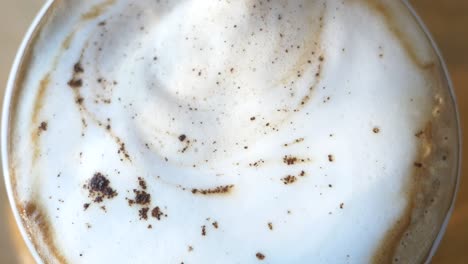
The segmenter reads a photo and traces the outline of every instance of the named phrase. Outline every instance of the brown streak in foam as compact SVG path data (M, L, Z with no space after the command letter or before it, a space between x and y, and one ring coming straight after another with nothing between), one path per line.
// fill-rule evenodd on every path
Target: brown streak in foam
M31 141L33 150L32 153L32 162L33 168L36 163L40 153L40 145L39 138L40 134L38 134L36 129L39 123L39 117L43 107L44 98L51 81L51 72L56 70L62 56L65 51L69 48L70 44L74 37L75 30L66 37L62 43L61 48L57 55L56 55L52 64L51 71L44 75L39 84L38 91L34 103L31 121ZM35 43L32 43L31 46Z
M427 168L423 166L424 167L414 167L412 172L410 175L406 188L403 193L407 198L407 204L404 209L402 214L392 227L387 231L376 250L372 258L372 263L378 264L393 263L396 257L396 251L402 240L406 231L410 229L413 217L413 213L416 205L417 194L421 192L422 186L425 176L430 173ZM432 122L428 122L424 130L423 135L424 135L421 139L417 161L423 164L430 158L432 152L427 152L427 149L431 150L432 140Z
M309 40L305 42L307 44L303 46L303 52L298 56L298 60L295 62L294 66L290 69L288 74L282 79L280 81L283 85L287 85L292 78L297 78L297 72L302 70L305 66L309 64L308 60L309 61L312 55L321 53L322 49L319 44L321 41L323 33L323 23L324 18L319 22L319 26L317 31L312 31L310 35L305 38ZM322 19L325 15L326 9L326 4L325 2L322 11L321 9L320 16ZM310 21L309 23L312 25L316 23L316 21Z
M41 149L39 140L40 138L40 133L38 133L37 129L39 122L39 117L43 107L43 103L46 92L50 84L51 80L51 73L49 72L43 77L39 84L38 90L38 94L36 96L34 103L31 121L30 127L31 131L31 142L33 150L32 153L32 166L34 167L40 154ZM63 50L61 50L54 60L52 68L52 72L56 70L58 63L63 53Z
M57 247L56 242L54 238L55 236L52 230L50 220L41 206L34 202L27 202L23 205L18 204L18 209L20 212L22 222L30 239L35 247L40 257L45 261L51 261L50 256L58 263L66 264L68 262ZM45 247L40 247L39 245L43 245Z
M96 18L106 11L108 7L109 7L115 3L115 0L108 0L106 1L105 1L92 7L91 8L88 12L84 13L81 17L82 20L90 20Z
M318 65L313 82L307 88L307 89L295 108L288 112L288 113L285 117L278 121L277 126L284 124L293 114L298 112L301 110L310 102L318 84L319 84L322 78L322 71L325 59L324 58L324 53L323 49L320 44L321 42L324 29L324 24L326 12L327 6L325 1L322 8L320 15L320 23L317 32L312 32L308 39L307 45L304 45L304 50L288 75L280 81L283 85L287 83L291 76L297 76L297 72L301 70L305 66L308 64L312 54L318 61ZM310 23L314 23L313 21Z
M102 127L103 131L113 138L113 139L118 146L118 154L120 154L122 158L130 162L132 162L130 155L125 147L125 142L123 142L121 138L114 133L111 127L108 129L103 125L106 123L100 120L92 113L88 110L85 104L86 102L80 91L82 87L77 87L75 88L70 88L74 95L74 102L77 106L81 116L83 131L85 130L87 126L86 121L82 122L87 118L91 119L97 126ZM89 45L89 38L85 44L81 51L81 54L78 63L82 63L84 55ZM77 78L78 76L82 78L83 72L75 72L74 70L72 78Z
M161 179L160 175L153 178L155 180L166 186L175 188L185 192L189 192L194 195L211 196L226 196L232 194L235 187L235 185L234 184L230 184L220 185L209 188L196 188L184 186L180 184L172 183L166 181L162 179Z
M39 121L39 115L43 106L43 102L46 91L50 83L50 73L47 73L40 82L34 105L33 110L31 121L31 139L33 151L32 152L32 164L35 164L39 156L40 151L39 140L39 134L36 128L37 128Z
M194 188L191 190L192 194L196 195L197 194L206 195L204 196L213 195L226 195L232 193L232 189L236 186L232 185L221 185L223 186L219 186L212 188L206 189L202 189Z
M70 33L65 39L62 44L62 50L68 50L70 47L72 41L76 33L76 29Z
M407 55L413 63L417 66L422 69L430 69L435 66L435 62L424 62L418 57L416 49L413 46L407 34L400 30L401 26L399 25L396 17L391 13L390 8L386 6L381 0L357 0L363 2L371 9L380 15L383 19L388 28L399 42L400 42Z

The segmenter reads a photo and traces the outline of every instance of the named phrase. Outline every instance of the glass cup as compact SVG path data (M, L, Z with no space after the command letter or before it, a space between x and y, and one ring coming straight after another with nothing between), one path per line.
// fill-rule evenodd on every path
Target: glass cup
M14 199L9 169L9 126L10 114L12 107L12 97L15 90L18 89L17 85L18 75L22 68L26 66L26 59L31 50L33 40L36 34L43 24L49 12L53 7L54 0L48 0L35 18L26 34L18 51L13 65L10 74L4 99L1 135L3 173L7 189L7 192L15 219L21 234L29 249L37 263L43 263L29 238L23 225ZM447 208L444 219L437 236L434 240L430 251L427 256L425 263L429 263L440 244L442 238L444 234L454 207L454 204L459 185L460 177L461 153L461 135L459 119L459 115L454 94L451 80L445 63L440 52L428 30L420 18L410 4L408 0L400 0L407 8L424 32L433 49L437 55L443 75L442 77L445 87L449 90L450 96L450 103L455 109L456 120L458 133L457 160L457 167L454 174L449 176L453 181L453 187L451 203Z

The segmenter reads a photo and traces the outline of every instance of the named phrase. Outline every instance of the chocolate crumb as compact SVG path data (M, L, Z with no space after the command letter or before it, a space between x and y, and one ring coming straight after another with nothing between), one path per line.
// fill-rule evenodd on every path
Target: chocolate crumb
M152 225L150 225L152 224L148 225L147 229L148 227L148 229L152 229Z
M285 164L289 165L293 165L298 161L297 157L289 156L284 156L283 161Z
M257 118L255 117L251 117L250 120L253 121Z
M373 132L377 134L378 133L380 132L380 128L378 127L374 127L373 130Z
M414 166L418 168L422 168L423 166L423 164L419 162L414 162Z
M286 185L294 183L297 179L295 176L289 175L283 178L282 179L283 183Z
M41 122L40 127L39 125L39 130L43 131L47 131L48 125L48 123L46 122Z
M186 137L187 136L183 134L178 137L178 138L181 142L185 141Z
M83 73L84 71L83 67L82 67L80 62L78 62L74 64L74 73L78 74L79 73Z
M157 220L161 220L161 215L162 217L164 213L161 211L159 207L156 207L152 209L151 213L152 217L156 218Z
M257 259L262 260L266 259L265 258L265 255L259 252L257 253L256 254Z
M268 228L271 230L273 230L273 225L270 221L268 224Z
M328 158L329 162L333 162L334 160L334 156L330 154L329 153Z
M305 171L302 170L299 175L299 176L304 177L305 175Z
M140 177L138 177L139 184L142 189L145 190L147 189L146 181L142 178Z
M89 203L85 203L83 206L84 210L87 210L89 208L90 204Z
M340 205L340 209L343 209L344 207L344 203L341 203Z
M195 249L191 246L188 246L188 251L191 252Z
M141 208L139 211L140 220L147 220L148 218L148 214L149 208L147 207L143 207L145 208Z
M83 83L81 79L77 79L73 78L74 79L71 79L68 83L69 86L73 88L78 88L82 87Z
M212 223L213 227L216 229L218 229L219 226L217 221L216 221Z
M98 203L102 202L104 198L110 199L113 198L119 194L112 188L111 189L110 182L102 173L98 172L93 175L93 176L89 181L87 185L83 186L89 191L89 197L94 198L94 202Z
M202 236L206 236L206 227L204 224L202 227L202 231L201 232Z
M142 205L145 205L150 203L151 201L151 195L144 191L134 190L135 196L135 200L134 198L135 203Z

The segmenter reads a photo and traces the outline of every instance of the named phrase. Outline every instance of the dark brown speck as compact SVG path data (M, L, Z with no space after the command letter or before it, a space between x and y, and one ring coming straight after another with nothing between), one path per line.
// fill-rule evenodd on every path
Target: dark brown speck
M139 211L140 220L147 220L148 218L148 214L149 208L147 207L143 207L145 208L141 208Z
M152 209L151 213L152 217L156 218L157 220L161 220L161 216L163 216L163 212L161 211L159 207L156 207Z
M42 131L47 131L48 125L48 123L46 122L41 122L40 127L39 125L39 130Z

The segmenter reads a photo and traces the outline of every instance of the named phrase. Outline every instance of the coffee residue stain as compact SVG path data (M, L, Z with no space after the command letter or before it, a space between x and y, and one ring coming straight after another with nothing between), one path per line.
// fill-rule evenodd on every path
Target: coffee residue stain
M71 44L72 41L76 33L76 29L74 30L68 35L67 36L65 39L62 43L62 49L64 50L68 50L70 48Z
M57 67L64 52L68 49L73 38L75 34L76 30L74 30L64 39L61 45L61 48L58 53L54 58L50 72L46 73L39 83L38 92L35 99L33 109L31 122L32 126L38 123L38 119L43 107L43 103L46 92L51 82L51 72L56 70ZM38 134L33 131L31 133L31 140L33 148L32 155L32 160L34 166L39 156L40 150L38 139ZM18 74L18 78L17 85L24 82L25 70L22 69L23 63L26 64L31 60L31 56L32 52L25 52L26 54L23 62ZM81 86L82 84L81 80L72 79L68 85L75 86ZM37 40L37 38L40 32L38 32L32 38L29 44L32 47ZM52 13L53 6L47 11ZM45 23L42 20L41 23ZM45 15L46 18L48 15Z
M81 17L82 20L89 20L97 18L99 16L104 13L107 9L109 7L115 3L115 0L107 0L103 2L92 7L91 8L88 12L84 13Z
M380 243L372 258L372 263L378 264L393 263L396 258L397 260L396 252L405 234L411 227L413 216L417 203L416 201L418 194L422 192L422 184L426 176L430 174L429 169L422 167L415 166L413 168L405 188L402 195L407 196L407 203L400 217L386 233ZM432 123L429 121L422 133L426 136L421 138L417 160L423 162L431 157L431 151L427 152L427 148L431 149L432 141L432 137L431 133L432 129Z
M291 78L298 78L297 73L302 72L304 67L308 66L311 62L310 57L318 53L317 51L321 50L320 46L317 44L321 42L324 28L323 19L325 15L327 7L326 2L324 2L323 7L320 13L319 17L322 18L318 22L314 20L309 21L309 25L319 25L313 30L309 30L310 35L306 36L307 41L305 41L306 45L301 46L302 53L298 56L297 60L294 65L295 66L290 67L290 70L280 82L283 84L288 84Z
M66 264L68 261L58 247L53 229L51 226L50 218L42 206L37 203L40 199L31 199L35 202L25 202L24 204L16 199L17 208L20 213L22 223L26 231L40 258L45 261ZM56 69L64 51L69 48L74 35L74 31L62 42L61 49L54 59L49 72L44 75L40 82L34 102L30 127L32 155L32 167L36 164L40 153L39 138L37 131L38 126L43 127L39 122L40 113L43 107L43 103L44 97L52 79L51 72ZM43 25L50 22L58 5L58 1L54 1L47 10L33 32L25 50L23 58L21 58L18 70L14 82L15 91L12 93L10 109L15 109L22 97L23 89L29 70L34 53L32 49L42 35ZM12 187L16 197L18 197L16 187L15 165L10 163L10 176ZM18 114L12 111L9 118L9 123L14 124ZM8 153L14 153L13 141L8 142ZM17 127L11 124L9 134L16 134Z
M192 194L211 195L220 195L227 194L231 193L233 188L234 188L234 185L221 185L223 186L218 186L214 188L206 189L194 188L191 190Z
M38 91L36 98L34 103L32 116L31 120L31 124L38 124L39 122L39 116L41 111L43 107L43 103L45 95L47 89L50 84L50 73L47 73L42 79L39 84ZM32 152L32 159L34 165L38 158L40 153L39 138L40 133L34 128L31 132ZM39 124L40 128L43 124Z
M35 202L27 202L22 206L18 204L18 207L22 220L29 238L37 251L42 260L47 261L67 264L68 262L62 253L59 249L57 245L52 225L48 215L46 214L44 208Z
M401 30L402 26L399 22L397 17L393 14L390 8L380 0L358 0L359 2L363 2L372 10L379 14L383 18L385 23L387 27L395 37L401 44L405 52L412 62L417 66L422 69L430 69L435 66L435 62L425 62L421 60L418 56L415 46L411 40L408 34ZM412 16L411 14L408 15Z

